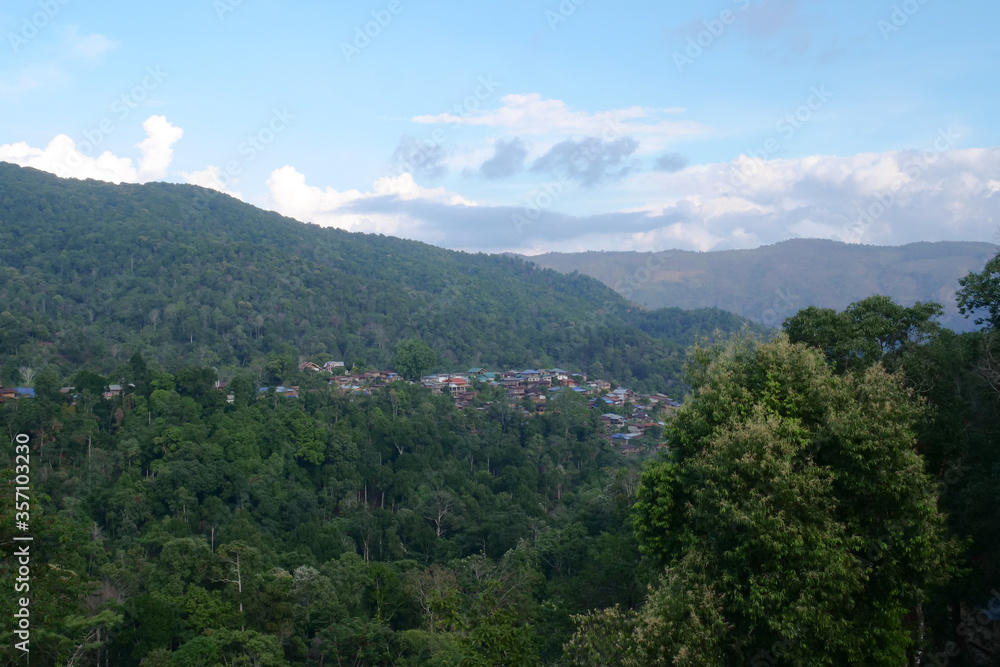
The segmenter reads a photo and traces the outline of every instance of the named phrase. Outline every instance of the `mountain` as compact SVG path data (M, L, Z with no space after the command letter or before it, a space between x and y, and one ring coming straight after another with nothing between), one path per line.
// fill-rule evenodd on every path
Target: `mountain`
M566 276L511 257L457 252L391 237L353 233L306 224L259 209L222 194L194 186L159 183L136 185L62 179L36 170L0 163L0 358L0 382L11 386L23 367L37 369L53 364L64 371L84 365L106 374L137 352L171 370L191 365L255 368L261 380L275 379L300 360L345 360L349 366L390 367L398 342L420 338L435 351L440 369L542 367L566 367L646 389L673 387L680 373L684 346L699 334L742 327L746 321L722 311L643 311L589 276Z
M917 301L935 301L945 306L944 325L959 331L971 330L972 323L958 313L954 295L959 279L971 271L978 271L1000 249L997 245L974 242L920 242L897 247L870 246L815 239L796 239L754 249L704 252L673 250L656 253L620 252L551 253L526 258L540 266L570 274L574 272L594 277L634 301L650 308L717 308L727 310L767 326L776 326L800 309L811 306L841 310L849 304L875 294L886 295L907 306Z

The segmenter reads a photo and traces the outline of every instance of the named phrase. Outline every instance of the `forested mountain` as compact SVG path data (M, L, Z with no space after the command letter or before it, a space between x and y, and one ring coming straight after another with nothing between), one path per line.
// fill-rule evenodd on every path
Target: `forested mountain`
M871 295L887 295L902 304L933 301L945 306L941 324L958 331L969 331L971 323L958 313L954 297L960 278L979 268L998 251L998 247L988 243L958 242L914 243L896 247L882 247L813 239L794 239L754 249L702 252L674 250L655 253L619 252L551 253L527 258L540 266L568 273L576 272L594 277L638 303L651 308L722 308L768 326L779 326L784 319L809 306L840 310Z
M4 664L144 667L465 666L991 665L1000 662L1000 505L1000 337L1000 255L962 280L958 303L982 329L958 335L940 327L938 303L900 305L881 295L834 309L804 308L764 339L751 331L681 349L696 333L740 324L726 312L643 311L586 277L562 275L510 258L454 253L411 242L310 227L186 185L124 186L68 181L0 164L0 371L27 385L21 395L0 394L1 451L0 585L20 593L0 596L0 655ZM501 388L472 379L467 403L400 380L367 393L326 383L326 375L296 368L297 360L341 356L352 365L390 365L397 353L415 377L428 343L442 365L564 365L650 387L684 383L686 398L677 410L650 411L637 455L617 446L607 407L569 389L551 393L542 412L528 413ZM298 392L260 391L261 381L295 384Z
M215 367L257 367L259 379L267 380L265 366L292 365L300 356L384 368L392 365L396 343L414 337L432 346L443 369L482 365L497 368L566 366L641 388L667 389L677 382L682 348L698 334L739 328L743 320L716 310L646 313L592 279L562 275L509 257L455 252L412 241L319 228L266 212L216 192L192 186L157 183L140 185L64 180L36 170L0 163L0 301L5 321L0 347L8 362L0 368L0 383L14 384L13 368L66 362L70 366L93 365L105 373L136 351L172 370L195 363Z

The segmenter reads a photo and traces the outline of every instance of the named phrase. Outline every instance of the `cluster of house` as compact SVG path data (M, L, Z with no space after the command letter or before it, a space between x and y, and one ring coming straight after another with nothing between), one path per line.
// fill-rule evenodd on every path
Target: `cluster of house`
M544 412L546 400L552 392L564 390L590 395L594 395L605 388L610 390L610 384L600 380L588 383L585 375L573 373L559 368L538 370L532 369L491 372L484 368L472 368L463 373L427 375L421 378L421 383L435 393L450 392L459 408L469 407L474 397L473 383L478 382L505 389L511 402L517 403L527 398L534 403L536 412Z
M477 366L462 372L432 374L423 376L419 383L437 394L449 394L461 410L472 406L477 396L477 382L505 389L511 406L521 405L524 414L544 413L549 399L558 391L571 391L587 397L590 408L623 411L627 403L633 406L630 416L626 417L617 412L607 412L600 417L606 428L605 437L623 453L636 453L643 449L633 441L645 435L651 428L664 425L651 416L665 406L669 411L680 406L679 402L661 393L639 394L626 388L613 388L609 382L597 379L589 380L586 375L558 368L514 370L495 372ZM370 371L365 373L334 376L328 382L346 392L366 393L403 379L393 371ZM343 367L342 362L330 362L323 367L308 362L299 368L320 371ZM290 397L297 396L298 388L277 387L276 393ZM525 400L530 401L531 406L525 406Z
M524 414L543 413L550 398L558 392L570 391L587 397L590 408L610 410L600 417L606 428L605 437L624 453L636 453L642 449L632 441L645 435L650 428L663 425L651 416L665 406L668 410L681 406L679 402L662 393L640 394L623 387L613 389L610 383L601 379L588 380L586 375L557 368L515 370L496 372L477 367L463 372L426 375L418 383L438 394L450 394L459 409L471 407L476 398L478 383L505 389L511 406L521 406ZM346 393L366 394L403 379L395 372L386 370L341 374L345 368L344 362L330 361L321 366L311 362L302 363L298 369L330 373L329 384ZM272 392L284 398L297 398L300 394L300 386L259 387L261 394ZM33 388L0 388L0 400L35 396ZM121 395L126 390L120 385L110 385L103 397L110 400ZM626 404L633 405L630 416L622 416ZM216 388L225 392L226 384L216 382ZM233 403L234 395L229 392L227 399Z
M23 387L0 387L0 401L17 399L22 397L33 398L35 397L35 392L33 388Z
M11 399L26 398L36 398L35 389L30 387L16 387L10 388L0 387L0 402ZM125 390L122 385L112 384L103 392L103 398L109 400L122 395ZM63 387L59 391L64 394L70 394L75 391L73 387ZM134 388L134 385L127 385L127 387Z

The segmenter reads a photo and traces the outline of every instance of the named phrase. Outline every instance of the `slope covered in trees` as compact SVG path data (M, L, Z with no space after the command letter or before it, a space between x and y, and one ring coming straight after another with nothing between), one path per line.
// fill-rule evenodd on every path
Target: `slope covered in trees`
M885 297L865 299L842 310L804 308L770 342L747 335L693 349L686 371L687 399L664 430L669 447L647 465L612 448L597 411L573 391L556 392L543 413L527 417L497 388L480 384L468 408L403 381L365 395L329 387L320 375L294 369L298 357L342 355L359 364L401 361L403 374L416 377L430 363L466 363L463 350L477 350L481 366L512 350L526 359L618 373L659 387L682 360L678 341L725 315L636 311L595 282L534 269L514 260L454 253L401 241L312 228L252 209L213 193L176 186L117 186L61 181L14 168L0 184L3 373L26 377L36 396L0 402L0 428L9 443L0 461L8 491L0 496L0 582L11 591L16 511L30 514L32 663L135 667L332 665L989 665L1000 661L1000 540L996 531L1000 485L1000 346L997 341L997 258L963 280L958 302L985 328L959 335L937 326L938 304L900 305ZM30 508L14 506L18 465L30 471ZM263 377L300 384L297 398L257 390ZM0 654L8 664L19 660L10 623L0 626ZM13 619L15 599L0 595L0 616ZM233 401L213 387L223 372ZM111 377L125 388L105 395ZM338 319L319 326L320 311Z
M572 628L571 615L595 607L639 604L646 577L626 519L639 467L609 448L596 415L575 392L560 392L545 415L528 418L509 408L500 389L481 388L489 409L457 411L451 398L403 383L369 397L343 395L327 387L294 400L257 392L243 375L233 380L234 404L212 386L213 372L191 367L169 375L135 355L122 370L137 390L107 401L85 388L75 402L56 388L39 385L36 398L0 403L0 426L6 437L25 433L31 474L32 664L130 665L320 665L532 664L557 660ZM0 580L13 582L13 493L2 494ZM0 627L4 660L15 660L11 627ZM13 446L4 448L4 479L14 476ZM13 618L14 598L0 595L0 615Z
M682 347L699 334L740 328L743 320L718 310L645 312L591 278L564 276L509 257L455 252L397 238L350 233L303 224L198 187L157 183L137 185L62 180L41 172L0 162L0 296L2 324L0 382L15 384L14 369L50 364L91 365L106 373L137 351L171 369L193 364L215 367L257 367L260 381L302 358L346 360L350 365L390 367L399 341L420 338L435 351L440 367L570 367L641 388L667 390L679 377Z

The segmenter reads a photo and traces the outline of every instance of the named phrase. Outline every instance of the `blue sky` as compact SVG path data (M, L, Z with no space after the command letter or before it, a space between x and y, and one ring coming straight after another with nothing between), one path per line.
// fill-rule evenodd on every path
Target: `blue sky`
M1000 196L1000 126L996 121L1000 5L980 2L745 0L660 5L592 0L478 2L388 0L342 3L206 0L161 5L75 0L8 0L0 12L0 159L68 176L119 181L165 180L214 187L254 204L318 224L398 235L452 248L493 251L720 249L761 245L793 237L822 237L862 243L895 244L921 240L996 240Z

